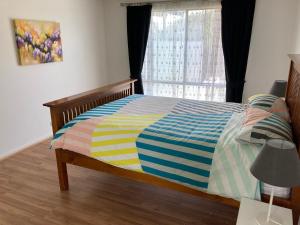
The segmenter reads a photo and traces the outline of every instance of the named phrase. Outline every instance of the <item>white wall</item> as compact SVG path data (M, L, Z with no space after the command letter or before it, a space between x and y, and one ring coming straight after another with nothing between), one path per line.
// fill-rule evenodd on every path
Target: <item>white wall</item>
M258 93L263 93L268 92L272 84L275 79L287 79L289 63L287 54L294 52L292 43L294 35L296 11L297 0L256 0L256 8L249 57L244 94L244 100L253 94ZM120 0L104 0L105 9L107 46L108 50L107 58L108 62L109 81L115 81L128 78L129 73L126 28L126 11L124 7L120 7ZM300 26L299 28L299 51L300 49Z
M298 1L297 12L296 22L295 33L295 37L293 43L293 51L294 49L293 53L299 53L300 55L300 1Z
M253 27L252 37L247 69L245 90L244 91L244 99L245 99L254 94L259 93L265 93L269 91L275 79L280 79L288 80L288 74L290 61L287 55L294 52L294 48L293 43L295 34L294 31L296 26L297 0L256 0L256 8Z
M109 76L109 82L114 82L126 79L128 79L130 74L129 63L128 49L127 40L127 31L126 12L126 8L120 6L120 0L104 0L104 4L105 12L104 11L105 19L106 37L107 59L107 68Z
M103 6L101 0L0 0L0 108L1 112L0 121L0 157L24 146L51 135L50 118L48 109L41 105L45 102L97 87L107 82L106 63L106 54L104 28ZM60 22L62 34L64 61L60 63L53 63L40 65L24 66L19 66L16 54L15 43L11 21L14 18L35 19Z

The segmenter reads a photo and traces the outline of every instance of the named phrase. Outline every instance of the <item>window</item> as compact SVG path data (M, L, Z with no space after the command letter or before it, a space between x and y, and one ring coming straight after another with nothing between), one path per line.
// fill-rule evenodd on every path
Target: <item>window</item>
M171 10L153 9L147 47L142 75L145 94L150 95L214 101L225 101L225 94L226 88L224 63L221 36L221 10L217 8L209 9L189 9Z

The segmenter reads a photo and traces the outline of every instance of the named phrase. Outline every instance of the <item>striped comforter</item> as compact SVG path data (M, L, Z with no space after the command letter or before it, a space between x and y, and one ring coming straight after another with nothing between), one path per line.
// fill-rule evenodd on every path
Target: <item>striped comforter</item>
M257 180L250 175L249 168L259 150L254 147L243 146L235 141L231 134L238 131L237 125L242 121L241 116L245 106L240 104L230 103L220 103L138 95L133 95L93 109L80 115L56 133L52 144L52 148L61 148L71 150L119 167L153 175L203 191L237 199L244 197L254 198L257 193Z

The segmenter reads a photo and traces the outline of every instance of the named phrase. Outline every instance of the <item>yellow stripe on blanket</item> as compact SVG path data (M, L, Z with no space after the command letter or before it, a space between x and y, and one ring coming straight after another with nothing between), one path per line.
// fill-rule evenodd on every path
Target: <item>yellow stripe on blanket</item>
M139 134L146 128L157 121L165 115L163 114L132 115L116 114L112 114L114 115L104 116L102 121L96 127L92 135L91 152L91 156L112 165L123 168L137 171L142 172L141 164L139 160L136 145L136 140Z
M105 146L112 145L123 144L127 143L131 143L135 142L136 138L137 137L133 137L129 138L113 139L109 140L101 141L94 141L93 139L92 146L93 147ZM112 136L111 136L112 138L114 137ZM99 137L98 135L97 137Z
M98 131L94 132L94 135L97 136L103 136L112 135L127 134L138 134L140 133L142 129L137 129L135 130L119 130L103 131Z
M136 148L130 148L126 149L114 150L106 151L94 152L90 155L93 157L99 157L112 156L126 154L133 154L137 152Z
M125 128L123 129L128 128L126 129L131 128L133 128L134 130L134 128L142 130L145 128L145 125L137 125L128 123L126 126L124 124L114 125L110 124L112 123L108 123L104 124L100 127L103 128Z
M107 163L112 164L118 166L126 166L134 164L140 164L140 162L138 158L132 158L134 159L118 160L107 161Z

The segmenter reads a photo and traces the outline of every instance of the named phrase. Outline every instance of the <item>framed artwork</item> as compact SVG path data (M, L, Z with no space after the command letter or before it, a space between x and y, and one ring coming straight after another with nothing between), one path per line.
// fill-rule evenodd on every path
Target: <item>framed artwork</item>
M15 19L14 21L14 25L16 41L19 58L20 65L28 65L63 61L63 57L61 37L60 24L56 22L40 21L31 20Z

